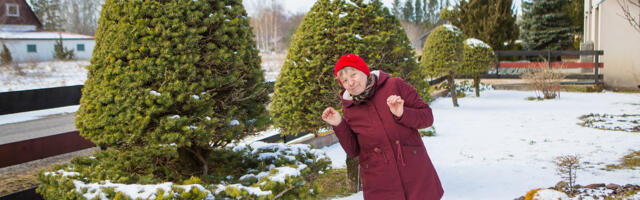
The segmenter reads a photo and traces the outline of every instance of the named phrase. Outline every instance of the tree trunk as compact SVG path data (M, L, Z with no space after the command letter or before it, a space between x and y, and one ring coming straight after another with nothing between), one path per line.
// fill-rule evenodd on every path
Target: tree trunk
M479 74L475 73L473 77L474 79L474 85L475 89L476 97L479 97L480 95L480 87L479 89L480 81Z
M347 170L347 177L349 181L349 190L354 193L359 191L359 183L358 178L359 176L358 159L357 157L353 158L348 158L347 156L346 160Z
M452 99L453 105L455 107L459 107L457 100L457 95L455 89L455 84L454 77L455 75L453 71L450 71L448 78L447 76L449 88Z
M208 164L207 159L210 152L210 150L204 148L194 147L179 147L178 150L179 155L179 159L186 165L193 168L201 168L203 176L204 175L208 175Z

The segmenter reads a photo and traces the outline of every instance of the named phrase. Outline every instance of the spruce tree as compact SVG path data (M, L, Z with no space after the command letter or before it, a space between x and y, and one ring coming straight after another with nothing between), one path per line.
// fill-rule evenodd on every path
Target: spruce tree
M452 25L447 24L436 27L427 38L422 53L422 59L420 64L422 73L426 74L430 74L434 76L447 75L448 84L454 107L458 107L458 104L455 89L455 82L454 78L457 73L463 73L462 66L462 56L464 36L460 29Z
M275 84L275 89L270 111L273 118L274 126L280 129L282 134L316 133L327 125L320 117L323 110L327 107L340 107L339 92L343 89L336 80L333 69L340 56L349 53L353 53L362 57L372 70L381 70L395 76L403 77L415 86L418 90L428 94L427 86L419 74L411 74L417 66L408 38L402 29L398 20L390 14L389 10L383 7L381 2L376 0L370 3L364 3L360 0L319 0L314 5L311 10L305 17L294 38L279 76Z
M2 52L0 52L0 61L2 62L2 66L3 65L11 64L12 62L12 58L10 50L8 49L4 43L3 42L2 48Z
M54 45L54 57L59 60L72 60L74 56L74 50L67 49L67 48L63 46L63 40L61 36L60 37L56 42Z
M248 19L241 0L218 1L214 0L187 1L181 0L151 1L133 1L107 0L103 6L96 36L96 43L76 120L76 125L82 136L89 139L99 146L121 148L173 144L177 146L181 159L187 160L202 170L195 170L207 175L208 167L206 160L212 148L224 146L264 127L268 122L265 106L268 96L260 67L261 62Z
M476 97L480 96L479 92L480 90L479 86L480 82L479 75L486 72L489 69L494 66L496 62L496 58L495 54L490 46L482 41L474 38L469 38L464 41L463 57L462 68L465 74L468 74L473 76Z
M570 19L567 14L562 12L563 6L567 0L528 0L522 2L522 13L523 11L522 21L520 24L522 30L520 36L523 42L523 48L529 50L564 50L573 44L572 33L575 28L571 26Z
M515 22L516 21L516 17L511 8L512 4L512 0L463 0L456 6L457 18L452 19L450 20L452 24L460 28L465 35L484 41L497 50L504 50L509 48L503 44L506 42L511 44L518 36L518 28Z

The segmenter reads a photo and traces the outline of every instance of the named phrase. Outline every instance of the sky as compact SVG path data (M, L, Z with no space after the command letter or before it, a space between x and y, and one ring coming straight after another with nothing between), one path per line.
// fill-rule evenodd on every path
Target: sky
M283 6L286 11L287 9L287 13L293 13L308 12L313 5L316 1L317 0L276 0L279 1ZM250 2L269 2L269 0L243 0L246 8L247 8L248 12L251 12L251 7ZM385 6L391 8L393 0L382 0ZM517 7L519 9L521 0L513 0L514 3ZM459 0L449 0L452 2L456 2ZM405 1L400 1L403 2Z

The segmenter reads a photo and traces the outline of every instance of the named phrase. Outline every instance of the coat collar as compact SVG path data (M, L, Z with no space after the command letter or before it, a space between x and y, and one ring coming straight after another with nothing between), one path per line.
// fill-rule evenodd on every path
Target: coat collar
M372 71L371 74L375 74L378 77L376 83L376 89L381 87L386 81L389 77L390 76L386 73L379 70L374 70L376 71ZM352 96L345 90L343 88L343 90L340 94L340 96L343 106L348 107L355 103Z

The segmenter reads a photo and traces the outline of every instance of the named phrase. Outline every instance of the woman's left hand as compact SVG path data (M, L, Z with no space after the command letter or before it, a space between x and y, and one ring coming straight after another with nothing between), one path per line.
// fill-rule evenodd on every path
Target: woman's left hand
M394 95L392 95L387 98L387 103L393 115L394 115L397 117L401 117L403 113L403 107L404 101L400 96Z

